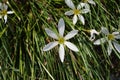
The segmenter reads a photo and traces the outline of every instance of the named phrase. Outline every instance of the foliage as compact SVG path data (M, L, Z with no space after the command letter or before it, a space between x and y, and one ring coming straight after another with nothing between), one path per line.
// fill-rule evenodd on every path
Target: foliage
M84 25L79 21L74 26L71 19L72 17L65 16L65 12L69 10L70 10L65 3L64 0L10 0L8 6L9 6L8 10L13 10L15 13L8 16L8 19L6 24L5 25L3 18L0 22L0 76L0 80L55 80L110 80L110 76L114 74L116 77L120 76L120 55L116 50L112 51L112 53L109 57L106 50L106 46L102 44L98 46L94 45L89 39L89 33L88 33L83 30L95 29L99 31L100 31L101 27L103 26L109 29L110 32L116 31L120 31L120 1L118 0L95 0L96 4L96 6L92 5L90 5L91 12L86 14L84 14L85 20L85 25ZM45 31L45 28L49 28L56 32L57 28L56 27L60 18L63 18L65 22L66 26L65 34L66 34L73 29L75 29L79 30L78 35L73 38L69 40L74 43L79 49L78 53L73 52L65 47L65 59L63 63L60 62L58 51L58 46L53 49L47 52L45 52L42 50L45 45L53 40L52 38L48 37L48 36ZM73 0L73 2L77 5L80 1L81 0ZM99 35L101 36L96 36L97 39L104 35Z

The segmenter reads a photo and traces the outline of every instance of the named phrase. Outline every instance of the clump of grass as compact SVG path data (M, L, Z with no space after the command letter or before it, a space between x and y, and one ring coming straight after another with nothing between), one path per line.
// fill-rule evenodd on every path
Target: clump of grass
M0 80L20 80L18 79L27 80L57 80L55 79L64 80L109 80L111 75L118 77L120 76L119 71L120 61L120 54L114 50L111 55L112 56L108 56L105 45L95 46L89 39L89 34L83 31L83 29L87 30L91 29L95 29L99 31L100 31L101 27L102 26L107 27L111 32L116 30L120 32L120 2L115 1L111 0L95 0L96 4L96 6L90 5L91 12L87 14L84 15L85 19L85 25L82 25L80 21L75 25L73 25L72 20L68 18L73 18L71 17L65 16L64 13L69 9L65 3L64 0L28 0L30 1L24 0L25 1L17 0L12 0L10 1L8 6L9 6L8 10L12 10L16 13L11 15L10 16L9 14L7 23L5 24L3 19L0 20ZM79 32L73 39L69 40L78 46L79 50L78 54L66 48L65 53L66 51L64 63L61 63L58 53L58 47L55 47L54 49L47 52L43 52L43 47L48 43L52 41L52 39L46 34L45 29L45 28L49 28L54 30L56 33L57 29L56 27L58 23L58 22L61 17L64 19L66 26L65 34L72 30L72 29L76 29L80 31ZM75 0L74 3L77 4L81 1L79 0ZM104 35L100 35L95 38L99 38L103 36Z

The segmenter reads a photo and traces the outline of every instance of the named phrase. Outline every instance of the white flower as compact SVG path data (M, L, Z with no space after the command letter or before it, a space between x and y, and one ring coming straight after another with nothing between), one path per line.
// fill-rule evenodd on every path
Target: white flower
M65 15L71 16L69 15L74 15L73 18L73 24L75 25L77 23L78 17L79 19L82 23L84 26L85 22L84 17L83 18L82 14L87 13L91 10L90 9L85 7L86 4L84 3L80 3L77 7L76 9L72 1L70 0L65 0L65 2L69 8L73 9L64 13L66 14Z
M84 3L88 3L94 5L96 5L96 3L92 0L83 0Z
M46 33L51 37L57 40L58 41L51 42L46 45L43 49L43 51L47 51L53 48L59 44L60 45L59 50L59 56L62 63L64 60L64 54L65 56L64 47L65 45L70 49L73 51L78 52L79 51L77 47L72 43L67 41L69 39L70 39L75 36L78 32L78 30L73 30L70 32L64 37L63 38L65 28L65 24L63 19L62 18L59 20L58 27L59 35L56 35L54 32L47 28L45 28Z
M99 35L99 31L98 33L95 29L91 29L90 31L90 35L91 35L89 40L92 41L95 39L95 34Z
M108 41L108 45L107 49L108 55L110 55L112 51L114 45L114 47L120 54L120 45L117 41L116 39L120 39L120 36L119 32L112 32L114 33L110 34L107 28L103 27L102 26L101 32L106 35L106 37L99 39L94 42L94 45L101 45L99 44L104 43Z
M95 6L96 6L96 3L92 0L82 0L83 3L85 3L85 7L90 9L89 3L90 4L91 4Z
M89 40L92 41L95 39L95 34L98 35L101 33L99 32L94 29L88 30L84 30L84 29L82 30L88 33L90 33L90 37Z
M7 11L8 7L5 3L0 3L0 18L4 17L5 23L7 22L7 14L13 14L15 12L11 11Z

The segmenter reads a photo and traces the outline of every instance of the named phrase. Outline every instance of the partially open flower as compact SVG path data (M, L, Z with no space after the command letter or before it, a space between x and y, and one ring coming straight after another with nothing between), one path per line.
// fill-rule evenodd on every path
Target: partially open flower
M89 30L82 30L90 34L90 36L89 40L92 41L95 39L95 34L98 35L101 33L95 30L96 29L93 29Z
M82 0L82 2L91 4L96 5L96 3L92 0Z

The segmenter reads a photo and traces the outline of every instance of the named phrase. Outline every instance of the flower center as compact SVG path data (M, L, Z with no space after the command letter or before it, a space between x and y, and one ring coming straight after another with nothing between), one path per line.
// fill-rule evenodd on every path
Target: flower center
M78 15L80 12L80 10L75 9L73 10L75 15Z
M65 40L64 39L62 36L61 38L59 38L58 42L60 43L58 44L63 44Z
M7 14L7 10L3 10L1 11L0 12L1 15L6 15Z
M87 0L81 0L86 3L89 1Z
M109 40L113 40L115 38L113 34L109 34L108 37Z

